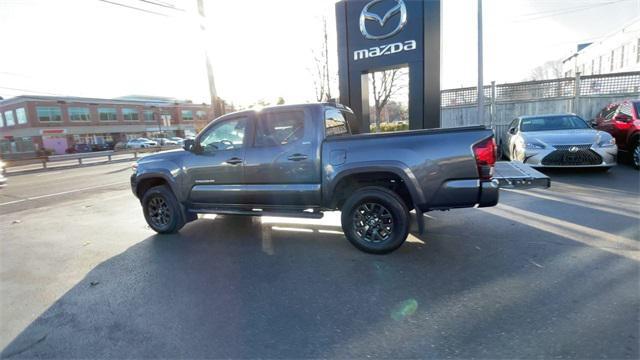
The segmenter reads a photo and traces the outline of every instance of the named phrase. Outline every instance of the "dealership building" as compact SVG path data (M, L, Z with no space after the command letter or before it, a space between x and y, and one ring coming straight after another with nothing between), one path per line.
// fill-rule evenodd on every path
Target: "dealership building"
M194 104L190 102L167 98L139 96L131 96L113 99L69 97L35 96L27 95L0 100L0 154L5 158L31 154L41 149L50 149L56 154L64 154L66 150L76 144L97 144L125 142L130 139L141 137L191 137L211 120L211 108L205 104Z

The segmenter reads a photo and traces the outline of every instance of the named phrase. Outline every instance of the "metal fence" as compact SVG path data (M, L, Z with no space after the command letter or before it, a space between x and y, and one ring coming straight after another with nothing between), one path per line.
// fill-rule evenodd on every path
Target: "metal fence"
M467 88L446 90L442 91L441 127L453 127L475 125L485 125L494 129L498 142L502 139L509 123L517 116L551 113L560 113L573 112L588 120L592 119L606 105L628 99L635 99L640 98L640 72L621 73L601 75L581 76L551 80L535 81L485 86L484 91L486 99L483 119L478 119L476 88Z
M487 103L491 101L500 102L534 100L560 98L572 98L578 96L586 96L619 94L640 93L640 72L627 72L614 74L581 76L550 80L532 81L485 86L484 93ZM465 106L477 104L477 87L444 90L441 94L441 103L443 108L454 106Z

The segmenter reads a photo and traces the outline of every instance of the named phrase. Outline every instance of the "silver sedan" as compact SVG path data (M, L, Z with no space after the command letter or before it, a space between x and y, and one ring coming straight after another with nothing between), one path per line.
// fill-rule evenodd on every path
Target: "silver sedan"
M595 167L610 168L616 164L617 150L615 139L608 133L593 129L581 118L574 114L552 114L546 115L524 116L514 119L510 125L505 139L502 143L502 151L510 160L522 162L534 167Z

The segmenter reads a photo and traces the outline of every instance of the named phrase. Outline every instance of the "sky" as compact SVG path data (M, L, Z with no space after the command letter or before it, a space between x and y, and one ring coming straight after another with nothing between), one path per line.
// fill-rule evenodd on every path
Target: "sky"
M335 42L334 0L205 0L207 33L201 31L195 0L153 0L153 2L172 5L182 10L173 10L141 0L108 0L118 3L168 15L162 16L98 0L0 0L0 32L3 46L0 55L0 96L5 98L23 94L62 95L110 98L134 94L165 96L204 102L209 99L204 53L207 48L211 55L218 96L244 107L263 99L272 102L281 95L288 103L314 101L311 70L313 49L318 49L321 39L321 18L327 17L332 72L337 73ZM640 0L484 0L484 83L518 82L527 78L535 66L570 55L578 43L595 39L615 30L640 15ZM477 78L476 0L442 0L442 20L441 85L443 89L475 85Z

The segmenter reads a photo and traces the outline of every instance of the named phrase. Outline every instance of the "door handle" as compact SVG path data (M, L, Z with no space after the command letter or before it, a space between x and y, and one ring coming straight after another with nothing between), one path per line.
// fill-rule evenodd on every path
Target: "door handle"
M305 160L309 157L307 155L303 154L296 153L288 157L288 160L295 161L300 161Z
M227 160L226 161L227 164L235 165L239 164L243 162L243 160L237 157L234 157Z

